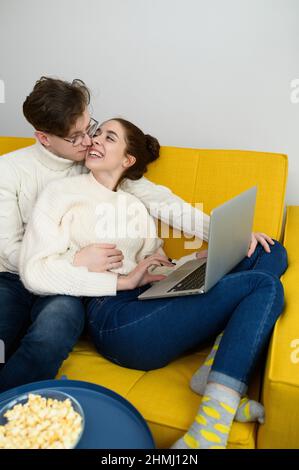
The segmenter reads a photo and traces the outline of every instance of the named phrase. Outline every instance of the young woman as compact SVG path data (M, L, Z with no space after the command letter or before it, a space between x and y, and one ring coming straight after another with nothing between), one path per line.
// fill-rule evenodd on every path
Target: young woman
M283 290L279 277L287 267L286 251L278 242L274 242L271 253L266 253L259 244L251 257L243 260L232 272L225 276L207 293L202 295L140 301L136 297L149 287L149 283L164 278L154 271L162 264L165 271L175 268L162 251L162 242L157 236L153 220L140 202L119 187L123 179L139 179L145 172L148 164L159 157L159 142L123 119L113 119L101 124L85 159L90 173L49 183L38 200L24 238L20 260L20 272L24 285L30 290L40 295L59 294L86 297L87 318L91 336L99 352L108 359L124 367L145 370L161 368L179 356L211 339L224 330L208 379L202 402L195 420L188 432L172 447L177 448L225 448L231 426L242 396L246 391L255 365L268 343L273 327L283 308L284 300ZM116 243L124 256L123 267L114 269L113 262L106 272L94 272L76 264L73 253L92 242Z

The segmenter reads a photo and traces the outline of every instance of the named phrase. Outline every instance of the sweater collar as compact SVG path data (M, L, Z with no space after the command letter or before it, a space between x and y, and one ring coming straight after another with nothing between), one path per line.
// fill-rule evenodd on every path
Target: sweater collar
M111 195L111 196L115 195L122 190L113 191L108 188L99 182L97 180L94 176L91 171L87 174L87 177L94 188L98 190L101 189L101 191Z
M62 171L67 169L77 164L76 162L59 157L54 154L46 149L41 143L37 141L35 145L37 158L41 164L49 169L58 171Z

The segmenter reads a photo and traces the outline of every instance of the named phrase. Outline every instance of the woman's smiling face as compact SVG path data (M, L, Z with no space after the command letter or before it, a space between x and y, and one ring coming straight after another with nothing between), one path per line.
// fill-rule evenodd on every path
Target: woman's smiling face
M92 140L92 144L87 153L85 163L86 167L92 170L112 171L117 170L123 171L125 168L123 165L127 158L125 151L126 151L125 133L121 124L114 120L109 120L100 125L95 135Z

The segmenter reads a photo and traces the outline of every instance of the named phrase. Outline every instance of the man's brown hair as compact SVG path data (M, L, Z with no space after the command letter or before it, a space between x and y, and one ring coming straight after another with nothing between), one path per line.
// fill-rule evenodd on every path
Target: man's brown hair
M46 132L61 137L68 137L71 128L83 113L90 102L90 93L84 82L78 79L69 82L54 78L42 76L36 83L32 91L27 97L23 105L23 113L28 122L37 130Z

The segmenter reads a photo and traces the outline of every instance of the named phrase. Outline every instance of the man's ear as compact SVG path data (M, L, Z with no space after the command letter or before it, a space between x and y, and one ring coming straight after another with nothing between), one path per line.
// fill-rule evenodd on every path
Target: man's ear
M46 147L49 147L50 145L49 139L47 135L44 132L40 131L35 131L34 134L36 138L40 143Z
M134 165L136 161L136 158L133 156L129 154L128 153L125 157L125 159L123 165L126 168L128 168Z

